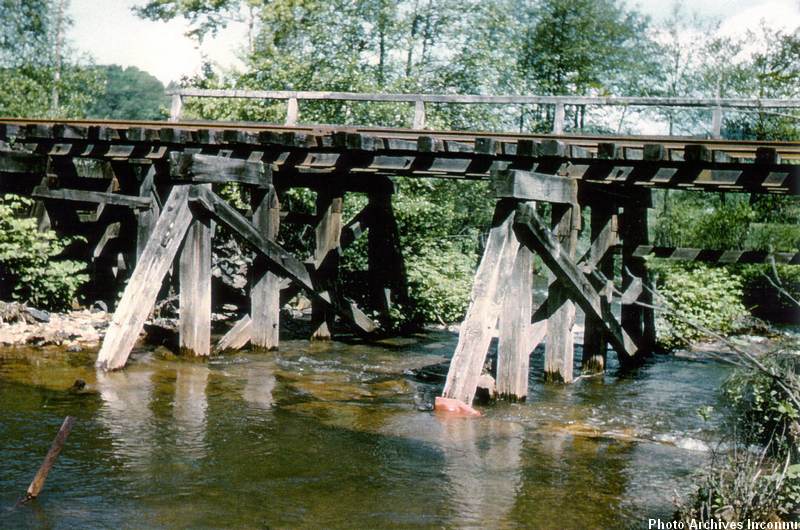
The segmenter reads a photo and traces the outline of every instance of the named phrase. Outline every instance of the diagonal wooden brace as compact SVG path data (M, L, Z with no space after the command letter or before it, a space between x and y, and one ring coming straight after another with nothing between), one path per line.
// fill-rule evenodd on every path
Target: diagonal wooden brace
M164 206L163 210L141 255L110 323L96 362L97 367L106 370L116 370L124 366L147 318L155 302L164 277L169 269L179 249L193 218L188 202L189 186L174 186Z
M339 299L328 292L320 289L306 265L276 243L266 238L250 221L210 190L192 185L189 200L221 224L225 226L241 238L258 253L266 259L270 267L278 274L288 278L302 287L313 298L328 306L346 321L352 325L355 331L367 335L379 329L377 324L360 310L354 303Z
M624 355L633 356L639 348L623 330L609 308L601 303L601 297L582 272L568 257L561 245L557 242L545 224L536 213L534 208L528 204L522 204L517 207L514 223L514 230L521 243L539 254L545 264L569 292L570 296L585 312L587 317L600 323L606 331L609 341L616 351Z

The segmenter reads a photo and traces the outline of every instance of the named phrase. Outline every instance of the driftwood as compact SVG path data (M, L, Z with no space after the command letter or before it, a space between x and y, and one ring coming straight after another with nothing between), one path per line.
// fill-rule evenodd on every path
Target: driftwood
M18 505L23 504L38 497L44 486L47 476L54 465L69 435L75 420L73 416L67 416L63 422L43 462L27 490L25 495L18 503Z

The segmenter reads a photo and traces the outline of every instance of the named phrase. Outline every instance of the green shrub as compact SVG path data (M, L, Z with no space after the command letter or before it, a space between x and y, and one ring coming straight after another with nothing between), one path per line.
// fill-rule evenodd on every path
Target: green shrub
M413 319L422 322L437 322L448 323L462 320L468 306L476 264L475 252L466 252L457 242L445 241L427 245L406 259L410 295L413 303Z
M703 338L703 333L687 322L688 320L713 332L725 334L735 330L747 312L742 302L742 283L740 278L725 268L713 268L699 264L674 263L657 260L649 262L650 269L655 273L658 290L665 300L667 310L658 312L657 326L658 340L664 347L673 348Z
M773 354L760 359L761 364L774 373L781 374L783 387L777 379L762 371L736 370L723 386L723 395L730 411L728 421L731 427L745 443L770 447L772 453L781 454L800 443L800 435L797 431L800 424L800 412L786 388L800 396L800 356L793 354Z
M800 323L800 309L776 289L764 275L768 275L775 282L774 273L770 264L754 264L737 267L737 273L742 279L745 306L749 308L755 316L773 322ZM781 285L794 299L800 299L800 266L777 264L775 268Z
M37 307L52 310L61 310L69 308L80 286L88 280L88 276L80 273L84 270L84 265L75 261L56 259L61 253L76 238L60 238L52 231L38 232L36 220L25 215L32 204L31 200L12 195L4 195L0 201L0 298L11 298L32 304Z

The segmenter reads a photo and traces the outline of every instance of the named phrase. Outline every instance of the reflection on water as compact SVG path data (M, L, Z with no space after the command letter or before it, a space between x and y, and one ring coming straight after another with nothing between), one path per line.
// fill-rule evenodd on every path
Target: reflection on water
M445 418L426 410L443 383L415 377L411 370L443 361L452 351L457 337L441 332L377 345L285 343L279 353L246 353L214 359L208 363L170 362L142 356L123 372L94 374L91 356L65 364L52 354L33 362L28 355L3 354L0 358L0 528L37 527L125 528L220 527L471 527L597 528L638 526L649 517L670 517L674 492L691 487L690 475L707 457L701 441L711 439L712 424L704 423L694 411L712 400L727 369L714 363L660 358L633 375L586 379L569 386L542 385L542 356L534 356L528 403L491 405L480 419ZM65 414L77 415L78 422L41 498L31 506L5 511L25 488ZM78 377L88 382L83 391L67 390Z

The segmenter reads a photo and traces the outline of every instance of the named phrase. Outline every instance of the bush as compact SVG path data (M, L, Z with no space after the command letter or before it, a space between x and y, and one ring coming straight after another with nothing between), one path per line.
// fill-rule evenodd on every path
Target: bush
M407 258L407 268L410 296L414 304L412 320L422 322L434 322L449 323L463 319L469 303L476 262L473 252L466 253L457 242L447 241L422 247L416 254Z
M750 362L737 369L723 386L722 399L726 415L724 430L728 435L721 453L715 454L701 480L699 490L679 508L680 516L685 522L720 520L730 522L753 520L767 521L796 520L800 506L800 454L797 449L800 438L800 408L796 405L800 394L800 357L795 353L778 353L759 359L760 368Z
M800 410L793 402L785 387L800 389L800 356L794 354L779 353L761 358L761 363L769 370L782 376L783 387L777 379L764 372L736 370L723 387L723 395L730 411L728 423L745 443L769 447L772 453L780 454L797 447L800 442Z
M767 274L775 282L774 273L770 264L752 264L738 267L737 272L743 282L744 303L755 316L773 322L800 323L800 309L777 290L763 274ZM795 299L800 299L800 266L777 264L776 269L779 280L784 289Z
M60 238L52 231L38 232L36 219L25 216L32 204L31 200L12 195L5 195L0 200L0 298L11 298L32 304L37 307L52 310L63 310L69 308L80 286L88 280L88 275L80 274L84 269L84 265L75 261L56 259L61 253L76 238Z
M666 300L667 310L658 313L657 324L658 342L665 347L670 348L686 345L695 340L704 338L704 334L687 322L687 320L716 333L726 334L735 330L747 312L742 303L742 283L740 278L725 268L713 268L700 264L678 264L653 259L649 264L651 271L655 273L657 289Z

